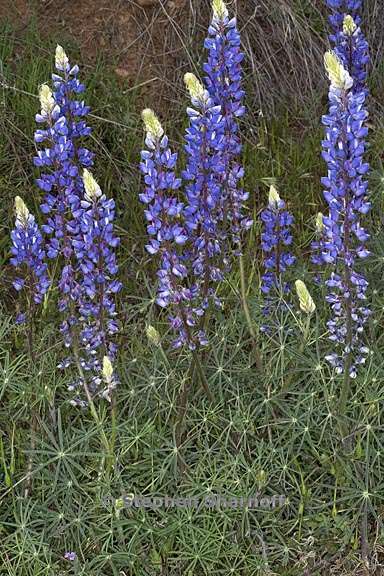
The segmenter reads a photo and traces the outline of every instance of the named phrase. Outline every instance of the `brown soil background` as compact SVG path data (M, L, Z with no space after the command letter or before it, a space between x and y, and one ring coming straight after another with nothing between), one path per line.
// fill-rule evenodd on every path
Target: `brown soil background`
M133 87L137 86L150 94L156 102L172 100L175 85L174 80L179 75L182 80L183 68L190 57L190 46L186 46L186 26L194 39L198 29L197 23L192 21L194 9L187 0L21 0L0 0L0 20L9 20L15 29L17 36L21 37L31 23L35 24L43 37L47 35L65 47L68 41L79 46L81 51L81 64L92 65L100 55L112 66L118 78L126 85ZM191 23L195 27L194 31L189 30Z
M0 0L0 20L9 19L20 37L31 22L35 23L42 36L47 35L63 46L77 44L81 51L80 65L92 65L100 55L109 63L125 88L139 89L147 104L159 108L162 104L163 112L173 114L175 101L184 92L182 78L187 70L198 71L203 56L202 43L210 18L210 0ZM231 11L237 15L247 61L246 75L248 82L249 108L256 113L273 112L279 104L300 106L318 98L319 93L326 94L322 59L326 45L326 19L325 0L227 0ZM380 69L384 35L384 0L365 0L364 28L372 47L373 72L383 73Z

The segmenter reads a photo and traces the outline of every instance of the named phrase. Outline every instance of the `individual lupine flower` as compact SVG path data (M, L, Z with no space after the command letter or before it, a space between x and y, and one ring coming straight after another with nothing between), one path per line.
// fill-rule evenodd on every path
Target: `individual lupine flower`
M224 121L224 133L222 159L223 164L221 202L224 216L223 229L229 228L228 240L235 246L235 253L240 253L241 247L241 231L252 226L252 221L244 215L244 204L248 197L248 193L243 190L240 183L245 171L239 162L242 149L238 120L245 114L244 99L244 92L242 88L242 62L244 55L241 49L240 36L235 18L230 19L227 8L223 0L212 0L213 17L204 46L208 51L208 60L204 65L205 83L210 96L216 106L220 106Z
M83 173L84 191L84 197L81 201L81 212L78 217L79 225L79 233L73 240L73 245L78 265L78 282L80 289L78 304L80 327L80 343L86 355L84 362L84 369L96 369L100 368L100 350L112 359L116 356L116 347L112 339L118 330L116 318L115 295L121 290L121 283L115 278L118 271L115 250L119 243L119 239L114 234L113 224L115 215L115 204L113 199L107 199L91 173L86 168Z
M47 252L48 258L55 258L59 255L63 255L64 260L59 286L60 292L59 309L62 311L70 309L70 302L76 301L79 296L79 291L74 264L72 239L78 234L77 216L80 210L80 202L83 192L81 169L92 165L93 154L81 146L80 139L91 132L83 119L90 109L77 99L77 95L84 91L84 86L77 80L78 66L71 67L63 49L59 45L56 50L56 66L58 73L52 75L54 91L52 92L48 85L43 85L40 89L41 112L36 115L36 121L46 126L35 131L35 143L40 148L34 160L35 165L42 171L36 182L45 195L41 208L42 212L48 217L42 229L49 237ZM70 327L76 322L75 316L69 312L68 318L63 322L62 329L67 347L71 341Z
M360 223L360 215L366 214L371 207L367 199L368 182L364 179L370 167L364 160L366 145L365 141L368 131L365 125L368 115L365 105L366 92L363 88L358 92L352 90L349 72L345 70L339 57L334 52L328 52L325 61L330 83L329 98L330 102L329 113L322 118L325 129L325 138L323 142L323 157L328 167L328 175L321 180L325 189L324 197L329 207L329 215L323 218L324 230L321 256L323 263L331 265L331 274L326 283L329 290L327 300L331 305L333 316L328 323L330 338L339 350L327 356L327 360L333 365L338 374L348 370L351 377L355 377L358 365L365 362L368 349L360 342L364 325L370 313L365 304L368 283L362 274L356 271L357 260L367 257L369 253L365 246L369 236Z
M305 313L309 315L313 314L316 309L316 306L304 282L300 280L296 280L295 285L296 290L299 300L300 305L300 309Z
M208 305L210 296L218 304L211 284L222 280L224 271L228 266L228 261L222 250L221 242L225 239L221 223L223 219L223 206L221 202L222 184L225 167L223 160L223 146L224 124L220 106L215 105L207 90L194 75L189 73L185 75L185 82L190 95L193 108L188 108L189 124L185 135L187 160L183 176L185 182L186 205L183 213L190 243L190 256L196 294L197 313L202 316Z
M18 292L22 290L27 291L30 299L30 306L41 303L50 285L45 258L46 257L42 235L33 215L29 211L21 198L18 195L15 199L15 209L16 217L15 228L11 233L12 245L11 252L12 254L11 263L16 269L19 276L14 280L13 285ZM18 322L22 322L26 317L25 313L18 317Z
M147 229L150 240L146 247L148 252L157 258L159 266L157 274L159 281L156 301L159 306L170 310L170 323L178 335L174 343L174 347L178 347L186 343L190 349L195 349L199 341L200 334L195 335L195 328L199 321L199 315L193 308L191 303L195 296L194 290L183 285L189 272L180 250L188 240L188 233L183 222L184 204L177 199L177 191L180 187L182 181L174 174L177 161L177 154L172 152L169 146L168 139L158 119L152 110L146 109L142 114L146 132L146 143L147 149L142 151L140 167L145 179L145 190L138 198L146 205L145 216L148 224Z
M291 227L294 222L294 218L286 208L286 204L280 197L276 189L273 185L270 187L268 207L261 214L261 219L263 223L263 230L261 238L261 242L264 258L264 264L266 271L262 278L261 289L264 294L269 294L273 289L285 292L289 292L289 284L283 280L284 275L289 267L293 265L296 259L286 248L290 247L293 239L291 231Z
M360 27L361 23L361 16L362 0L327 0L327 5L333 11L329 19L333 29L330 39L333 49L341 61L344 67L349 73L353 79L354 83L352 90L357 93L364 89L368 95L368 89L366 84L367 74L367 68L370 59L369 54L369 47Z

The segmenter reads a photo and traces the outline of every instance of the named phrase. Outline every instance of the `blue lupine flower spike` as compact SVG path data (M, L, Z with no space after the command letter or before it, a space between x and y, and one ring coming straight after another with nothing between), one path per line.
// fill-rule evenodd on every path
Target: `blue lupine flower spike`
M325 138L323 142L323 156L328 168L328 175L321 180L324 187L324 196L329 208L329 214L323 218L324 226L321 257L323 262L330 265L331 272L326 284L329 290L327 300L331 304L332 316L328 323L330 338L334 343L336 349L326 357L339 374L347 372L353 379L357 374L357 367L365 362L369 350L361 341L364 325L370 313L365 303L368 283L364 276L355 269L358 260L367 257L369 253L365 245L369 235L361 225L360 217L369 211L371 205L367 199L368 184L365 178L370 166L364 160L366 145L365 139L368 133L366 122L368 115L365 105L367 92L364 88L359 91L353 90L354 80L337 54L331 51L325 54L325 64L330 82L329 97L329 113L322 118L325 129Z
M244 98L245 94L242 88L242 62L244 58L244 54L241 49L240 35L238 30L236 18L230 19L228 10L223 0L214 0L212 4L213 16L204 47L208 50L208 61L204 64L205 84L214 105L221 107L221 111L224 121L224 131L222 149L222 157L223 167L221 185L220 203L222 207L223 221L221 225L223 232L223 241L229 246L224 246L225 251L230 252L232 244L236 255L241 254L241 233L252 225L252 220L244 215L245 203L248 198L248 193L243 190L241 183L244 173L241 161L242 146L239 128L239 120L245 113Z
M26 291L33 304L41 304L46 293L50 285L50 281L48 276L44 243L42 235L33 215L29 211L22 199L18 195L15 199L15 207L16 217L15 228L11 233L12 245L11 252L12 254L11 263L16 269L18 275L13 284L14 288L19 292ZM27 312L22 312L17 319L18 324L24 322L27 318Z
M265 272L262 277L261 288L262 292L267 295L274 291L288 292L290 288L289 284L284 280L284 276L288 268L294 264L296 259L288 249L292 244L293 239L291 229L294 222L294 218L289 211L287 211L285 202L281 198L276 188L272 185L270 188L268 206L261 214L261 218L263 225L263 229L261 239L261 244L263 252Z

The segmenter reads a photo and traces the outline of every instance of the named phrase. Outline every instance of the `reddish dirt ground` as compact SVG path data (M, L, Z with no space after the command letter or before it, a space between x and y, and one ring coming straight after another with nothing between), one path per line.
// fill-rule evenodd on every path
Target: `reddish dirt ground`
M48 34L61 44L65 45L68 39L80 46L82 62L91 62L101 55L109 60L120 80L129 86L144 85L146 91L155 96L157 100L172 99L170 88L172 78L180 64L180 58L185 61L183 19L190 23L190 11L185 0L4 0L0 0L0 20L9 19L15 27L17 32L21 35L33 18L43 36Z

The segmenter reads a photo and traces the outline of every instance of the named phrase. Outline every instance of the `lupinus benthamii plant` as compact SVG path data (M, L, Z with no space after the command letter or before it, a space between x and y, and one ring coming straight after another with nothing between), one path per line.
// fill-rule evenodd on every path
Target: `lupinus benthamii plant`
M338 349L326 357L338 374L344 373L344 384L340 401L340 409L343 414L348 393L349 379L356 377L358 365L365 362L368 351L361 340L364 325L369 315L369 311L365 303L368 283L362 274L356 270L356 261L369 255L365 245L369 235L360 224L360 216L367 213L371 207L367 199L367 183L365 178L370 166L364 161L365 141L368 131L365 125L368 114L365 108L366 92L364 88L353 90L354 79L335 52L326 52L325 63L330 82L329 98L330 104L329 113L322 118L325 129L325 139L323 143L323 157L328 166L328 176L321 180L325 188L324 196L329 206L329 215L323 219L324 229L322 257L323 263L330 265L331 274L326 283L329 290L327 300L331 305L333 316L328 323L330 338ZM349 18L345 18L344 33L346 41L358 31ZM354 53L354 42L350 40L351 53L348 62L354 62L360 53Z
M57 73L52 75L54 88L53 93L47 84L40 88L41 113L36 116L37 122L47 126L35 132L35 143L44 146L35 159L35 165L45 170L37 180L37 184L46 194L40 210L49 217L42 228L48 237L47 257L58 259L62 266L59 282L59 310L64 314L61 329L66 347L72 350L71 355L63 360L59 366L66 369L73 363L80 373L78 378L68 389L78 392L84 387L87 399L86 403L79 395L71 403L85 407L92 397L101 396L111 401L111 393L117 381L115 376L107 382L102 373L103 358L113 359L117 350L112 337L117 331L116 313L114 298L121 285L116 279L117 268L115 251L118 241L113 232L114 202L105 197L88 169L93 163L93 154L82 145L82 139L91 133L84 119L90 108L76 98L85 90L77 77L79 70L77 66L71 67L63 49L58 45L55 60Z
M57 74L52 75L54 92L45 83L40 89L41 112L35 116L38 124L45 124L44 128L35 131L35 141L38 146L42 146L34 160L35 166L39 167L42 171L36 182L46 194L40 210L49 217L42 229L48 236L47 254L49 258L56 259L59 255L64 259L59 282L60 297L59 302L59 311L67 313L61 327L67 348L71 345L73 328L77 321L74 305L78 300L80 293L80 287L76 279L76 265L72 240L79 234L78 216L80 211L80 203L83 192L82 169L90 167L93 162L93 155L81 145L81 139L91 132L84 120L90 109L82 102L77 100L77 95L84 91L84 85L77 80L78 66L71 67L63 49L58 45L55 60Z
M182 217L184 206L176 195L182 181L176 177L175 170L177 159L177 154L172 152L169 146L168 139L159 121L152 110L146 109L142 114L146 130L146 143L147 149L141 152L141 170L145 177L145 190L140 196L140 200L149 207L144 211L148 223L147 232L151 238L146 247L150 254L157 255L159 259L157 304L172 311L169 322L179 335L173 346L179 347L181 343L186 342L192 351L196 348L195 336L192 332L198 318L191 305L193 297L192 291L184 287L183 282L186 278L188 273L187 268L180 255L179 247L184 245L188 238Z
M46 256L43 238L40 229L35 220L35 217L31 214L21 198L17 196L15 199L15 209L16 217L15 228L11 233L12 245L11 252L12 254L11 263L16 269L18 277L14 280L13 285L18 292L25 291L28 301L26 311L19 314L17 318L18 323L28 322L30 328L28 338L31 357L33 358L33 346L32 342L33 332L33 322L36 306L42 303L44 297L50 285L50 282L47 271Z
M243 98L244 94L241 88L241 62L243 57L235 19L230 20L223 0L213 0L213 18L206 43L209 53L208 61L204 68L206 75L203 85L193 74L186 74L185 81L191 97L193 108L188 108L189 124L186 135L187 163L180 180L175 174L177 155L169 149L168 140L155 114L150 110L144 110L143 115L147 135L146 140L147 149L142 152L141 170L145 178L146 189L139 199L148 206L145 213L148 224L147 230L151 238L147 248L151 254L158 254L160 263L157 304L171 309L170 322L178 334L173 346L179 347L185 344L193 351L207 343L203 320L210 301L220 304L216 294L216 286L230 266L230 244L235 246L234 254L240 253L240 232L252 223L243 216L243 204L247 197L239 184L244 172L239 162L241 147L237 119L244 114ZM185 182L184 196L181 200L178 191Z
M264 259L264 266L266 270L261 279L261 290L267 297L267 303L264 309L264 313L268 314L270 310L270 305L276 296L285 294L289 292L290 287L289 283L285 281L284 277L288 268L293 265L295 261L295 257L289 250L293 240L291 229L294 222L294 218L286 208L286 203L280 197L273 184L270 188L268 206L261 214L261 219L263 223L263 230L261 238L261 243Z
M116 278L117 268L115 249L119 243L119 239L114 235L113 224L115 212L115 204L113 199L107 199L91 173L86 168L83 173L84 191L84 197L81 201L81 211L78 218L79 234L72 240L78 265L78 280L80 287L80 293L78 307L80 325L79 330L81 349L83 355L82 364L84 370L95 372L91 385L91 392L96 392L102 381L102 370L101 359L105 356L114 360L116 353L116 345L113 340L114 335L118 332L118 325L116 319L116 313L115 294L121 290L121 284ZM110 395L113 388L109 386L99 393L110 401Z
M26 311L17 316L17 323L27 323L27 337L30 360L34 364L35 360L34 333L34 324L37 305L41 304L50 284L47 270L46 255L43 237L34 217L29 211L21 198L17 196L15 200L15 208L16 216L15 229L11 232L12 246L11 251L12 255L11 263L16 269L18 276L13 283L16 290L25 292L27 301ZM32 402L30 426L31 430L31 449L33 452L35 445L36 419L34 404L34 393L32 392ZM31 489L32 477L32 456L28 461L25 493L26 497Z

